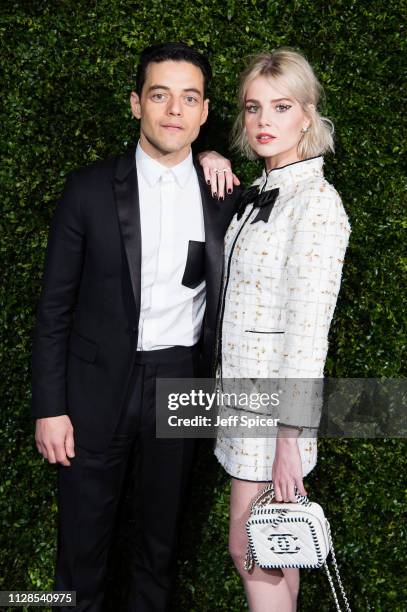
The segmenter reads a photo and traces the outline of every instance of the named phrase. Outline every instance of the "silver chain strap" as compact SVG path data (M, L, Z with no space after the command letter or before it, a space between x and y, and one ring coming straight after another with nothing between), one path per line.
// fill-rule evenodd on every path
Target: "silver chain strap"
M329 541L331 554L336 576L341 592L345 605L347 612L352 612L341 580L335 554L334 549L329 522L327 520L327 530ZM325 561L324 565L335 601L338 612L341 612L331 574L330 574L327 563Z
M335 601L337 612L341 612L338 599L336 593L332 577L327 565L325 562L324 566L332 592Z

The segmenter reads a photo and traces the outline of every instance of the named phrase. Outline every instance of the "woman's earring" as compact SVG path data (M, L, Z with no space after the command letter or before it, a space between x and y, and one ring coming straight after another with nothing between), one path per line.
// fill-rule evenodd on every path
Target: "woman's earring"
M306 127L301 129L301 133L305 134L306 133L309 131L309 126Z

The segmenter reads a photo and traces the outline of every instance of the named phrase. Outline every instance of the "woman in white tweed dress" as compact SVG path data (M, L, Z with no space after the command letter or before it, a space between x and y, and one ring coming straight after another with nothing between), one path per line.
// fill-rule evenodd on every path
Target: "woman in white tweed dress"
M280 49L254 57L242 76L239 94L240 112L234 126L234 145L249 158L264 158L265 169L244 197L239 213L233 219L226 234L223 287L219 313L219 342L217 375L225 379L322 378L328 347L328 333L340 287L342 267L350 232L349 222L338 193L324 178L322 154L333 149L332 124L317 111L321 87L310 65L302 55L289 49ZM251 612L290 612L296 609L299 586L299 569L263 570L256 566L250 574L244 570L247 537L244 524L248 517L250 501L266 482L273 481L277 501L295 502L294 487L303 495L307 495L302 480L317 464L317 442L314 431L301 428L316 415L286 414L280 421L276 437L260 438L230 438L222 427L218 431L215 454L232 479L230 510L230 552L243 581ZM202 154L201 159L206 175L216 167L224 168L224 160L215 154Z

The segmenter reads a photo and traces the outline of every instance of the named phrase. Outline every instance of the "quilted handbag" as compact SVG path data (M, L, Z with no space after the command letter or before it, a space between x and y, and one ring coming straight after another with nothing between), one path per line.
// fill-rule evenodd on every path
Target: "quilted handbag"
M322 507L317 503L309 501L307 497L299 494L297 487L295 489L297 503L272 503L275 496L273 485L271 482L256 495L251 504L250 515L246 523L246 528L249 540L244 567L249 573L255 563L263 569L280 568L324 568L328 578L338 612L341 612L332 577L327 564L327 556L331 553L336 576L345 605L346 612L352 612L340 577L333 545L329 523L324 514Z

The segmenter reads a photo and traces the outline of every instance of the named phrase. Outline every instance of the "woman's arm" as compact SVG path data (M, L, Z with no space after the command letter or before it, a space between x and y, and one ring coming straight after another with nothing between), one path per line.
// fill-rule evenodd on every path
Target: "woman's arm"
M297 440L300 431L286 425L299 426L317 422L319 416L314 413L318 404L315 400L315 394L311 393L313 382L304 379L322 379L328 347L328 334L339 292L344 258L351 230L341 199L332 187L327 186L320 192L311 194L298 219L288 255L287 320L284 338L283 362L278 377L297 379L298 389L303 390L284 404L279 415L282 425L279 429L272 475L277 501L295 501L294 484L298 487L300 494L306 495L302 480L301 460Z
M318 424L315 415L315 396L320 390L328 348L328 335L340 288L343 264L350 233L350 225L339 195L331 186L327 185L305 195L306 200L299 208L299 214L287 256L287 284L286 321L282 359L279 370L279 377L283 379L298 379L292 390L297 392L296 397L284 402L283 411L279 416L282 423L289 425L312 427Z
M197 155L198 160L202 167L207 184L211 186L212 195L220 199L224 199L225 195L225 187L228 194L232 193L234 186L240 185L240 181L237 176L233 173L230 160L222 156L215 151L205 151Z

